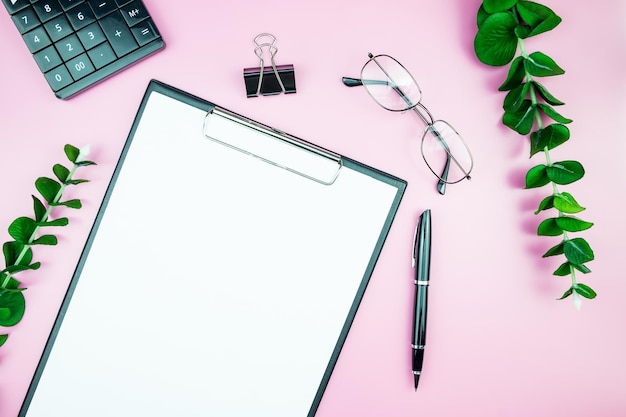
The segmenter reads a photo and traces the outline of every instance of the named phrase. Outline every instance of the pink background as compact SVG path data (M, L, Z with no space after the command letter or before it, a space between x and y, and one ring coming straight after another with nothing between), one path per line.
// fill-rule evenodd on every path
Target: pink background
M59 246L34 248L42 269L18 276L28 288L26 314L0 350L0 417L16 417L58 309L149 80L154 78L407 180L409 186L317 416L537 416L626 416L626 367L624 319L626 315L623 243L626 174L623 167L626 99L626 4L621 0L602 0L592 3L552 0L544 2L564 19L557 29L526 42L527 52L542 50L567 71L566 75L541 80L551 92L567 104L558 110L571 119L571 141L551 153L554 160L580 160L588 172L582 181L560 189L572 193L587 210L579 216L596 224L582 235L596 252L591 274L577 276L600 294L577 312L571 300L555 301L569 286L569 279L550 275L562 260L540 256L559 239L535 236L536 227L546 214L532 214L549 189L523 190L523 176L529 168L544 161L540 155L528 160L528 140L500 125L504 94L496 91L506 75L506 68L488 68L477 61L472 50L478 0L428 1L424 0L352 1L319 0L311 2L281 0L204 2L145 1L167 43L167 49L68 102L54 98L8 15L0 11L0 136L0 195L4 196L0 218L0 241L10 240L5 228L18 216L30 215L36 177L51 175L52 164L64 161L63 144L90 145L97 165L80 172L92 182L72 188L67 195L82 199L84 206L80 211L61 210L56 214L70 216L70 226L58 229ZM422 123L413 115L388 113L374 104L363 89L343 87L341 76L357 76L369 52L392 54L414 74L424 93L423 102L436 117L448 121L463 135L474 153L475 168L471 182L449 186L447 196L440 196L418 150ZM434 234L428 336L424 373L417 394L412 388L409 350L413 288L410 255L416 217L426 208L432 209ZM272 32L278 39L277 63L295 65L298 94L246 99L241 69L257 65L252 40L260 32Z

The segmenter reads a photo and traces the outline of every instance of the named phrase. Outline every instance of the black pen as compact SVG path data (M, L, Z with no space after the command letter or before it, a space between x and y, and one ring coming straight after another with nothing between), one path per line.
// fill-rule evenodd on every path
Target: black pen
M414 386L416 391L417 389L422 369L426 336L427 302L430 268L431 242L431 221L430 210L425 210L420 217L417 223L415 234L413 252L413 266L415 269L415 291L414 314L412 341L412 368L414 376Z

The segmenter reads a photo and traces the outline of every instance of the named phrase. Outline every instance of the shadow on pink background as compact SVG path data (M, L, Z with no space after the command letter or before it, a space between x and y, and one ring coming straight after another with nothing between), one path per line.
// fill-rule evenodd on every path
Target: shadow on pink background
M52 164L63 161L63 144L91 145L98 166L87 168L81 173L92 181L70 191L85 204L81 210L58 212L70 217L70 225L59 231L60 245L35 250L43 268L23 276L28 305L24 321L9 330L10 338L0 350L0 417L15 417L18 412L148 81L154 78L408 180L408 188L317 416L540 417L618 417L626 415L626 360L623 354L626 280L622 279L622 243L626 228L622 213L626 175L623 171L626 53L626 7L621 0L608 0L592 6L560 0L543 1L563 18L563 23L553 31L527 41L527 51L540 50L554 58L567 74L541 81L566 104L561 113L573 119L570 142L553 151L553 158L580 160L588 172L582 181L566 188L588 209L579 216L596 224L583 234L596 253L589 276L577 276L600 294L577 311L570 300L556 301L569 286L568 279L550 275L562 260L540 258L557 241L534 234L545 214L532 214L549 189L523 190L523 174L542 157L528 158L528 139L501 126L503 93L496 91L506 76L506 69L485 67L472 55L477 1L430 2L405 0L348 2L231 1L218 4L198 2L182 7L177 3L145 0L168 45L164 51L68 102L54 99L8 16L0 13L0 89L3 95L0 114L1 146L0 193L6 197L0 215L0 239L9 240L5 229L15 217L30 214L34 179L49 174ZM422 88L424 103L435 117L448 121L466 138L476 160L471 182L450 186L445 197L436 194L434 179L417 153L423 124L411 114L393 114L380 109L363 90L344 88L341 76L357 76L369 52L392 54L412 72ZM416 216L427 207L433 212L433 253L426 362L418 393L412 388L409 357L413 282L410 254ZM295 65L298 91L295 95L246 99L241 69L256 64L252 40L261 31L276 34L280 48L276 63Z

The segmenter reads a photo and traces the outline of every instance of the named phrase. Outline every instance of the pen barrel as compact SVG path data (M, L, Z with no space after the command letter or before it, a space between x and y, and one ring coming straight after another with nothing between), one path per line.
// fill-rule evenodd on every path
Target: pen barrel
M418 346L424 346L426 342L426 333L427 311L427 301L428 285L422 285L417 281L416 286L414 308L414 315L413 337L412 336L413 345Z

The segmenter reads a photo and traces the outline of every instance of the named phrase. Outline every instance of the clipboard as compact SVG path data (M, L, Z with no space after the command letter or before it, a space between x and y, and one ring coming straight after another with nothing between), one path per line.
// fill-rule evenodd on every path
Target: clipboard
M153 79L146 92L19 414L26 417L173 416L234 416L311 417L315 415L407 185L405 181L239 115Z

